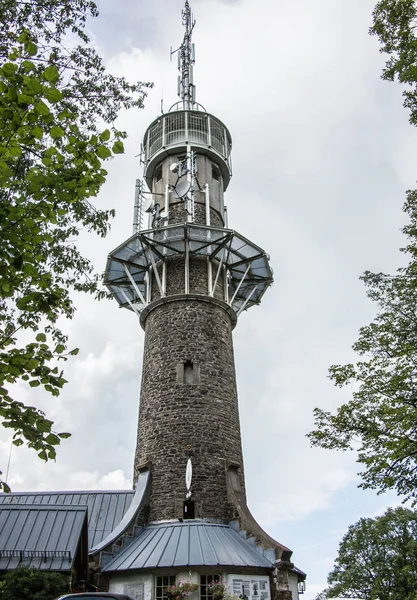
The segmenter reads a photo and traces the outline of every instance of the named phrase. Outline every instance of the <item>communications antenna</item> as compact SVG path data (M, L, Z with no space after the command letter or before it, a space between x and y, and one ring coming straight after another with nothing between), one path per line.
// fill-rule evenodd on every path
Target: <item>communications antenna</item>
M182 19L185 30L183 41L180 47L176 50L171 52L171 54L178 52L178 69L181 73L178 77L178 95L183 102L183 109L191 109L196 103L196 89L193 80L193 67L195 63L195 46L192 42L192 33L196 22L193 18L188 0L186 0L184 9L182 12Z
M133 234L137 233L142 229L143 223L143 207L144 199L143 190L144 184L140 179L136 179L135 190L134 212L133 221Z

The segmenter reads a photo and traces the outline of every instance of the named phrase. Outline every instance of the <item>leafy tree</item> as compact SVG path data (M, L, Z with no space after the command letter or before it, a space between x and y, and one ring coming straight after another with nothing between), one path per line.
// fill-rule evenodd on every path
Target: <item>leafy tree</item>
M68 590L68 577L58 573L53 572L43 571L25 566L21 566L13 570L7 572L0 578L0 600L53 600L59 596L65 594Z
M340 543L338 556L335 561L334 569L328 575L329 587L316 597L316 600L324 600L328 598L352 598L364 600L415 600L417 596L417 512L400 507L395 509L388 509L384 515L376 518L363 518L350 527Z
M316 429L308 435L313 445L331 449L358 451L358 462L366 468L360 474L364 480L359 487L376 489L380 492L392 489L417 503L417 234L417 190L408 191L404 209L410 220L403 230L409 241L403 250L409 258L408 267L398 270L394 276L366 272L362 278L367 288L367 294L377 304L378 311L376 318L368 325L360 329L358 341L352 346L362 359L355 364L333 365L329 372L331 380L339 387L351 385L353 389L351 399L337 409L336 414L316 408L314 412ZM416 0L382 0L376 5L371 32L379 36L383 51L391 55L382 76L386 79L397 79L414 87L405 89L405 104L410 110L412 123L417 124L417 40L414 35L416 24Z
M376 4L373 14L373 24L370 29L370 33L377 36L381 44L381 52L390 55L382 74L383 79L391 81L397 80L406 87L403 93L404 99L404 106L410 110L410 123L417 125L417 93L416 84L417 76L416 69L417 39L415 34L417 23L417 8L415 0L381 0Z
M114 127L113 122L121 108L142 107L146 84L129 83L108 73L84 31L87 16L98 16L96 5L88 0L3 0L0 6L0 350L0 415L4 426L14 429L14 445L26 443L37 451L40 458L46 460L55 458L57 444L70 434L54 432L52 422L37 408L25 405L14 397L10 385L23 380L33 387L41 386L55 397L66 382L57 362L78 351L67 349L67 337L57 322L61 317L72 318L75 309L70 290L100 294L98 276L94 273L92 264L77 248L76 239L82 229L105 236L114 211L97 210L88 200L97 195L108 174L101 163L124 151L122 139L126 136Z

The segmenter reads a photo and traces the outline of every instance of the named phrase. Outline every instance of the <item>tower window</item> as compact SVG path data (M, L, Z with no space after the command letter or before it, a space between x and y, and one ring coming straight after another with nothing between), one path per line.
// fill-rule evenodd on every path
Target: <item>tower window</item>
M184 364L184 384L193 384L194 382L194 366L192 362L187 360Z
M220 181L220 172L218 168L218 167L213 164L212 165L212 176L213 180Z
M195 362L188 360L184 362L177 365L177 384L188 385L195 385L200 383L200 364Z
M210 592L210 588L206 586L212 583L217 581L222 582L221 574L216 574L212 575L200 575L200 600L212 600L212 595Z
M156 183L162 180L162 164L161 164L156 167L154 176L155 180Z
M183 506L183 516L184 520L190 519L194 519L195 517L195 505L194 501L190 500L185 500Z
M176 581L176 575L166 575L164 576L159 576L155 577L155 600L168 600L168 596L165 593L166 588L170 586L175 585Z

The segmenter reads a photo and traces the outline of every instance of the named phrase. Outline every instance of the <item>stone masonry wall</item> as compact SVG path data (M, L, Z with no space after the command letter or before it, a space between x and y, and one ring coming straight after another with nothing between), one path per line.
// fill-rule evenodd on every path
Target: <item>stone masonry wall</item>
M241 465L240 474L244 490L243 465L230 315L223 308L214 302L200 301L194 298L185 298L155 307L147 316L139 420L138 443L135 458L135 480L141 464L152 462L152 485L149 521L182 517L185 497L185 472L187 460L191 457L193 466L192 499L195 503L196 518L211 518L227 520L231 514L227 499L225 468L228 461ZM189 361L193 364L194 383L184 383L184 364Z

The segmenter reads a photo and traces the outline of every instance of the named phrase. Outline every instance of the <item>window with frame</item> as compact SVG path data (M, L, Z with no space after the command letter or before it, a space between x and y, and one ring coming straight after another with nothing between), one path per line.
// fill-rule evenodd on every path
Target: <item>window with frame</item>
M154 175L156 183L162 180L162 163L156 167Z
M215 574L211 575L200 575L200 600L212 600L212 595L208 586L208 585L216 581L222 582L221 574Z
M216 165L212 164L212 179L216 181L220 181L220 173L219 169Z
M164 576L155 576L155 600L168 600L168 597L165 592L166 588L176 584L176 575L166 575Z

